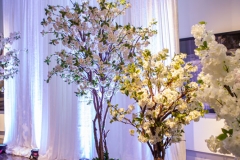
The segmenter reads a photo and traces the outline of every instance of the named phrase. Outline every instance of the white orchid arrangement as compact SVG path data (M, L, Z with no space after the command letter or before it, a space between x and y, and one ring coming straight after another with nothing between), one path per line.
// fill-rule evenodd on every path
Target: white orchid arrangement
M18 74L18 67L20 63L20 61L17 56L19 51L14 49L11 49L11 46L16 39L17 41L20 37L20 34L16 32L12 32L14 33L10 33L10 36L6 38L4 38L2 33L0 33L0 80L8 79L13 77L17 72Z
M49 65L52 59L58 63L49 73L47 83L51 79L53 75L60 75L67 83L77 83L79 87L76 95L91 97L96 114L93 121L93 128L96 148L99 160L108 159L107 154L108 153L106 138L109 131L105 131L105 126L107 114L109 110L109 106L108 103L110 103L114 94L119 90L119 85L118 81L114 81L114 77L122 75L122 68L129 63L133 62L133 58L141 52L143 47L147 47L149 43L148 39L153 36L157 32L151 28L157 22L153 21L148 28L135 27L129 24L125 25L121 25L115 22L117 17L124 14L126 9L132 6L124 0L117 0L114 2L108 2L104 0L98 0L98 6L90 6L88 1L81 4L73 3L73 7L53 6L48 6L45 10L46 18L40 23L45 27L51 26L47 30L42 32L42 34L52 34L56 37L50 41L50 44L55 45L62 45L66 48L51 55L46 58L45 62Z
M124 68L124 76L116 76L115 80L119 81L121 86L121 92L134 99L137 102L129 105L127 109L121 108L116 105L112 105L110 112L112 116L112 121L118 121L123 123L132 125L135 128L130 130L130 134L133 135L137 132L139 141L143 143L147 143L150 148L155 159L159 158L164 159L165 153L165 149L173 143L180 142L183 131L183 126L189 124L191 120L198 121L200 117L204 115L205 112L202 105L196 98L196 93L198 89L198 84L195 82L189 82L192 77L192 73L198 69L190 63L184 63L185 54L176 54L169 65L165 66L165 61L168 56L168 50L165 49L157 54L152 54L149 50L145 50L136 58L135 62L130 64Z
M195 50L195 54L198 55L201 60L202 66L202 71L198 77L198 80L200 84L200 88L198 92L198 97L202 102L207 103L213 108L217 116L217 120L221 119L225 120L225 125L222 129L222 133L217 136L211 136L210 139L206 140L208 148L213 152L219 152L224 154L231 153L237 157L240 157L240 103L239 99L240 95L240 49L236 50L237 51L231 53L231 55L227 55L227 48L222 44L218 44L216 41L212 31L206 30L206 22L201 22L193 26L191 32L195 39L195 43L198 48Z

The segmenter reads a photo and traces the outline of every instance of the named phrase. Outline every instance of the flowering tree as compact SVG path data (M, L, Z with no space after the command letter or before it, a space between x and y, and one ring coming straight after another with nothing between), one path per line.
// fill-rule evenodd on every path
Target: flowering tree
M198 95L199 100L207 103L213 108L217 115L217 119L225 119L225 125L222 129L222 134L216 136L211 136L210 139L206 140L208 148L213 152L218 152L226 154L231 153L235 155L236 157L240 157L240 118L240 102L238 98L240 97L240 49L237 50L230 55L226 55L227 49L223 44L218 44L215 39L215 37L211 31L207 31L205 22L201 22L201 23L194 25L191 32L195 39L195 43L198 48L195 50L195 54L199 56L203 67L201 72L198 78L200 84L200 89Z
M0 80L8 79L9 78L13 78L14 74L15 74L18 72L18 68L20 61L17 57L18 51L16 50L11 50L10 45L16 40L20 38L20 37L19 33L15 32L11 33L10 32L10 37L6 38L4 38L2 33L0 33ZM5 54L3 53L4 51L5 49Z
M132 125L135 129L130 129L130 134L133 135L136 131L138 134L138 140L143 143L147 143L155 160L164 160L166 148L172 144L181 141L181 137L183 132L183 125L187 125L193 120L198 121L200 116L203 116L205 112L201 103L198 102L196 98L196 92L198 89L198 84L194 82L189 82L192 75L191 73L196 71L198 69L190 63L185 64L184 62L185 54L176 54L172 60L170 65L165 66L164 63L168 55L168 50L165 49L157 54L153 54L148 50L143 51L141 55L136 58L135 63L130 64L124 68L124 76L119 76L115 78L120 82L121 92L134 99L138 103L129 105L127 109L120 108L116 105L112 105L110 112L113 117L111 121L119 121L123 123ZM138 109L134 108L138 105Z
M156 31L151 29L152 25L156 22L152 22L148 28L134 27L129 24L125 25L120 25L114 21L119 15L123 15L126 9L131 5L124 0L116 0L116 2L107 2L104 0L98 0L98 6L90 6L88 2L83 2L82 4L74 3L72 8L60 6L48 6L45 10L47 18L40 23L44 26L51 26L49 30L41 32L44 34L52 34L56 37L50 41L50 44L55 45L59 44L65 46L65 49L50 55L46 58L45 62L49 64L53 58L56 60L57 64L49 73L47 81L48 83L53 75L60 75L66 82L70 83L74 82L78 84L78 88L77 95L90 97L96 112L93 122L93 127L96 151L100 160L108 159L108 151L106 139L108 133L105 129L106 118L109 110L109 105L114 94L118 91L119 87L118 81L114 81L115 75L120 76L124 66L132 62L132 60L141 50L142 46L147 46L149 43L148 38L154 35Z

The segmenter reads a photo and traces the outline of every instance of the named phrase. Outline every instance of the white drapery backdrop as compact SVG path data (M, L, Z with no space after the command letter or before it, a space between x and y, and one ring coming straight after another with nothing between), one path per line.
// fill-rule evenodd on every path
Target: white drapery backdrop
M16 155L29 156L31 148L41 148L40 153L45 156L42 158L51 160L56 159L68 159L70 160L79 159L79 126L78 121L79 119L77 102L77 98L74 92L77 86L65 84L60 78L54 77L48 85L44 80L47 78L48 69L52 68L44 64L44 58L49 54L61 49L61 47L53 47L48 44L49 37L43 38L40 33L43 29L40 23L45 15L44 8L49 4L57 4L56 1L51 0L45 1L23 0L18 1L12 0L3 0L4 26L4 35L8 35L11 31L20 31L22 37L17 44L15 48L24 49L28 49L28 53L21 53L19 57L21 62L19 74L12 80L5 82L5 121L6 127L5 132L4 143L8 143L8 152ZM61 5L66 5L71 2L61 1L58 0L57 3Z
M156 36L151 39L151 43L149 48L154 54L160 51L164 48L168 48L170 55L166 65L170 62L175 53L179 53L179 40L178 25L177 0L129 0L132 5L131 9L126 12L126 16L118 21L125 24L129 23L137 26L141 26L146 27L154 18L157 22L156 28L158 32ZM114 123L108 125L110 132L108 136L108 141L112 141L113 139L117 139L111 143L115 143L114 147L109 148L111 157L127 160L143 159L142 160L148 159L152 156L150 150L146 144L142 144L137 140L137 136L133 137L129 135L129 129L133 129L130 125L120 124L121 123L115 124ZM166 152L166 160L186 160L186 149L185 142L183 136L183 141L177 144L173 144ZM127 108L129 104L133 104L131 100L125 96L120 94L114 97L112 104L119 104L119 107Z
M76 86L64 83L59 77L54 77L48 85L44 80L47 76L47 73L50 67L43 63L45 57L55 51L59 51L62 47L51 46L47 43L50 37L47 36L43 38L40 33L43 28L39 25L44 15L44 9L48 4L63 5L63 6L70 5L70 1L62 0L46 0L42 1L26 0L14 1L16 0L3 0L4 24L4 35L8 35L11 31L20 31L23 38L14 46L21 49L28 49L28 54L21 53L20 57L21 63L20 68L20 72L15 78L5 82L5 134L4 143L8 144L8 152L17 155L29 156L30 149L35 147L40 148L41 159L62 159L73 160L81 158L92 158L96 155L94 146L93 146L91 122L93 113L92 108L86 105L84 100L78 101L74 93ZM174 53L178 53L178 33L177 10L177 0L130 0L132 7L126 14L124 18L119 19L119 22L125 23L129 22L136 26L146 26L154 17L158 22L157 26L158 34L152 41L150 49L154 52L158 52L163 48L169 48L172 57ZM110 156L126 160L145 159L151 159L151 154L146 144L142 144L138 142L136 137L131 137L128 132L129 126L117 123L107 125L110 130L108 141ZM185 160L185 148L184 143L175 145L168 150L167 155L167 159ZM114 98L114 102L118 103L121 107L128 107L130 100L123 95L119 95ZM92 5L96 3L96 0L91 0Z

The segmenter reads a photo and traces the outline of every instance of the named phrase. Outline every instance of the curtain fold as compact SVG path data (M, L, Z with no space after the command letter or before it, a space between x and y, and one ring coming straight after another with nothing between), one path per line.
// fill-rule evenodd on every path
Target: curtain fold
M37 110L38 101L34 102L35 98L39 97L38 92L34 93L32 92L34 87L37 85L38 81L36 77L35 73L38 73L38 62L34 60L36 55L32 54L21 54L20 59L21 63L19 67L20 72L15 78L9 81L5 81L5 92L6 94L4 103L5 107L5 121L7 126L6 129L6 136L3 141L8 144L8 152L19 155L28 156L30 152L30 148L36 147L36 143L34 131L33 118L34 106ZM20 25L28 22L32 20L32 16L27 14L27 8L33 6L33 3L23 3L17 0L15 3L8 1L3 1L3 9L4 35L7 35L11 32L16 31L20 31L23 38L13 45L14 47L24 51L27 46L30 52L34 52L35 45L29 45L30 41L36 41L32 34L28 34L27 32L34 32L35 24L31 27L26 25Z
M19 31L22 38L13 47L23 50L28 49L28 53L21 52L19 56L21 63L19 68L20 72L16 77L5 82L5 113L6 135L3 142L8 144L8 153L28 157L32 148L40 148L41 159L68 159L70 160L79 159L79 133L78 129L79 113L77 104L78 102L74 92L76 90L76 86L66 84L63 80L55 76L49 84L44 81L47 77L48 70L52 67L42 63L48 54L61 50L61 47L55 47L48 44L49 36L43 37L40 33L43 29L40 23L45 15L44 8L49 4L69 5L71 2L67 2L63 0L57 2L52 0L45 1L23 0L18 1L12 0L3 0L4 26L4 35L8 35L10 32Z
M79 99L75 96L76 86L66 84L63 80L58 77L53 77L49 84L43 80L47 78L48 71L53 67L53 63L49 66L43 63L46 56L55 52L61 50L61 46L54 46L47 44L51 36L42 37L40 33L43 29L40 23L44 17L44 9L48 4L53 5L71 5L70 0L45 0L41 1L27 0L3 0L3 13L4 35L8 35L11 31L20 31L21 35L21 39L17 41L14 47L24 50L28 48L28 53L21 53L20 56L21 65L19 74L13 79L5 81L5 97L4 101L5 109L5 132L4 143L8 143L8 153L25 156L29 156L31 148L40 148L41 159L58 160L62 159L71 160L82 158L92 158L96 156L92 133L92 119L94 112L92 107L86 105L86 98ZM153 17L158 21L157 27L158 33L151 42L149 49L156 53L163 48L168 48L172 56L179 52L178 37L177 6L177 0L130 0L132 8L127 11L125 17L119 18L118 21L123 24L130 23L136 26L141 26L146 27ZM130 136L129 132L130 126L117 123L109 124L108 122L107 127L110 131L108 138L110 157L126 160L144 159L151 159L152 155L146 144L142 144L138 142L137 137ZM184 144L175 145L169 149L167 155L168 159L184 160L185 150ZM124 96L119 94L114 97L113 104L119 103L119 106L126 107L132 101ZM90 4L95 5L97 0L91 0Z
M147 27L150 22L154 19L158 22L155 28L159 33L150 40L150 44L148 48L153 52L151 53L156 53L160 51L164 48L168 48L169 50L170 56L167 61L167 65L171 60L175 53L179 53L179 42L178 23L177 0L129 0L132 6L126 13L125 17L119 18L117 22L124 24L130 23L131 24L137 26ZM130 125L123 124L116 122L107 126L110 131L108 135L108 141L110 146L114 146L109 148L110 157L123 159L126 160L141 159L143 160L148 159L152 159L152 156L150 150L147 145L141 143L137 141L137 136L130 136L129 129L132 129ZM172 144L172 146L167 149L166 160L186 160L186 149L185 142L183 136L183 142L176 144ZM134 102L128 98L120 93L113 98L112 104L119 104L119 107L127 108L129 104Z

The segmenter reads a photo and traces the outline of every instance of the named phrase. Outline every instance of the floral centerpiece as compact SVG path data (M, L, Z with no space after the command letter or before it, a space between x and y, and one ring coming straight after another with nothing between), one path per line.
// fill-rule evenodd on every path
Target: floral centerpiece
M6 38L4 38L2 33L0 33L0 81L5 79L12 78L18 72L18 68L20 61L17 56L18 54L18 50L12 50L10 46L14 41L19 39L20 38L20 34L16 32L12 32L14 33L10 33L10 36Z
M191 32L195 39L195 43L198 48L195 50L195 54L198 55L201 60L202 66L202 71L198 77L198 80L200 84L200 89L198 95L199 100L203 102L207 103L213 108L216 113L218 121L220 119L225 120L225 125L222 129L222 133L217 136L211 136L210 139L206 140L208 148L213 152L218 152L226 154L231 153L237 157L240 157L240 103L239 99L240 95L240 49L237 50L229 55L227 55L227 48L222 44L217 43L214 36L212 31L206 30L206 22L201 22L193 26Z
M135 27L129 24L125 25L121 25L115 22L117 17L124 14L126 9L131 5L124 0L117 0L114 2L107 2L104 0L98 0L97 6L90 6L88 1L81 4L73 3L73 8L60 6L48 6L45 10L47 18L40 23L44 26L49 28L41 34L53 34L55 38L50 41L50 44L55 45L62 45L66 48L51 55L46 58L45 62L49 65L52 59L57 62L56 66L49 72L47 83L53 75L58 75L64 79L68 84L73 82L79 85L76 95L90 97L96 113L93 122L93 126L95 145L99 160L108 159L108 151L106 139L108 133L105 129L106 119L113 95L118 91L119 87L118 81L114 81L114 77L121 75L122 69L124 66L132 62L134 57L142 50L142 46L148 46L149 42L148 39L156 33L156 31L150 28L156 23L152 22L148 28Z
M147 143L155 160L164 160L165 156L165 150L173 143L180 142L183 131L183 126L189 124L191 120L198 121L201 115L202 117L205 112L202 105L196 98L196 93L198 89L198 84L195 82L190 82L192 75L191 73L196 71L198 68L190 63L184 63L185 54L176 54L169 65L165 66L165 61L168 56L168 50L165 49L157 54L152 54L149 50L145 50L136 58L134 63L130 64L124 68L124 76L120 77L116 77L116 80L120 82L121 88L121 92L132 98L136 101L136 104L130 104L127 109L121 108L116 105L112 105L110 112L113 117L111 122L118 121L123 123L132 125L133 129L129 130L132 136L136 132L138 135L138 140L143 143Z

